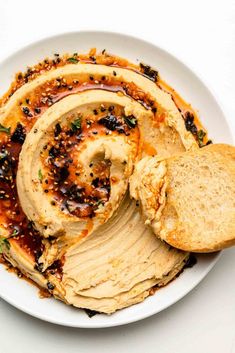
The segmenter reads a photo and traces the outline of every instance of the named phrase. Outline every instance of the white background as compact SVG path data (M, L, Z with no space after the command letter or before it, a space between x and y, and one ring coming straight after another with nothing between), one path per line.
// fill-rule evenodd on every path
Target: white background
M188 64L212 87L222 103L226 114L235 133L235 1L229 0L193 0L130 1L92 0L88 1L70 0L65 1L55 0L28 1L24 0L0 0L0 61L13 51L28 43L52 34L84 29L95 29L115 31L134 35L152 42L168 50ZM221 259L203 282L182 300L163 312L141 322L117 328L94 330L64 328L40 321L22 313L0 299L0 353L55 353L95 352L110 353L134 352L146 353L235 353L235 248L223 252Z

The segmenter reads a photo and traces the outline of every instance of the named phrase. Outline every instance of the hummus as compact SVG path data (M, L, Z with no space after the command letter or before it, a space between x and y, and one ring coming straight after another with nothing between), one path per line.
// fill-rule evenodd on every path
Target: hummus
M4 152L7 163L11 163L13 172L10 176L13 186L17 220L14 224L9 222L8 212L12 204L0 201L0 206L5 210L1 224L2 233L8 240L11 246L3 253L6 259L41 286L48 289L55 297L80 308L86 308L109 314L117 310L139 302L152 293L152 287L165 285L181 271L188 257L188 253L176 250L158 239L144 222L138 206L129 196L129 181L131 180L131 194L141 193L141 201L148 205L152 196L137 187L134 178L138 177L138 170L133 174L136 164L146 156L167 157L198 146L191 132L187 130L182 116L171 96L146 77L130 69L94 64L78 63L63 66L43 73L18 89L0 109L0 123L7 129L1 133L1 143L3 147L9 143L15 148ZM156 219L156 215L151 213L155 207L149 207L148 219ZM161 193L161 185L152 185L155 193ZM159 173L164 176L164 163ZM35 240L38 246L32 245Z

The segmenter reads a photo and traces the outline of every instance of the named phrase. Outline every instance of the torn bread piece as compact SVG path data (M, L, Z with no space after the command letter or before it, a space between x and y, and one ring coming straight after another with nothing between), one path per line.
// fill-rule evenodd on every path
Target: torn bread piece
M231 246L235 244L235 147L223 144L215 144L193 151L189 151L174 157L163 160L156 157L146 157L138 163L130 180L130 193L133 198L140 201L145 222L150 225L157 236L172 246L182 250L196 252L213 252Z

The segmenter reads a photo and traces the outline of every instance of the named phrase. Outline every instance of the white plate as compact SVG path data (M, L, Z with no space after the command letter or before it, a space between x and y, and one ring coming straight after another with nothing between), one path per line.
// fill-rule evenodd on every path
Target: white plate
M198 109L204 126L209 130L209 135L215 142L222 142L233 143L232 134L229 128L225 117L215 98L199 78L187 67L180 61L165 51L156 46L139 39L119 34L103 32L78 32L59 35L41 40L22 49L12 55L0 64L0 94L5 92L17 71L25 70L26 65L32 65L43 59L56 53L73 52L87 52L90 48L105 49L109 52L119 55L134 62L138 60L149 64L158 69L162 77L178 91L194 108ZM198 255L198 263L193 268L185 270L180 276L167 286L157 291L155 295L151 296L141 303L122 310L110 316L100 315L89 318L83 311L73 308L53 299L38 299L37 288L7 272L4 267L0 265L0 296L15 307L33 316L52 323L74 327L97 328L122 325L142 319L157 313L173 304L184 296L190 291L203 279L218 260L218 254Z

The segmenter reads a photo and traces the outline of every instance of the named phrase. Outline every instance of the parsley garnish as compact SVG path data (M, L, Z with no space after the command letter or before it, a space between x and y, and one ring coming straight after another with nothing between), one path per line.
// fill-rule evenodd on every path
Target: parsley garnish
M4 251L4 248L8 250L9 250L10 246L10 244L7 238L0 238L0 253L1 255Z
M38 177L41 182L42 182L43 178L43 175L41 169L39 169L38 172Z
M71 128L73 132L77 132L76 131L81 129L81 119L80 117L78 118L72 122L71 123Z
M100 200L102 199L98 200L96 203L96 207L97 205L99 208L100 205L104 206L104 202L105 204L104 200Z
M0 132L4 132L8 134L10 134L10 132L11 128L9 127L10 128L4 127L1 123L0 126Z
M137 123L137 119L132 115L128 116L124 116L125 123L127 124L129 128L133 128L135 127Z
M74 57L71 57L67 59L67 61L74 64L78 63L78 59Z
M18 235L19 231L16 229L15 228L11 236L13 237L17 235Z
M203 147L203 145L204 147L203 140L206 134L203 130L199 130L197 133L198 143L199 141L199 147Z

